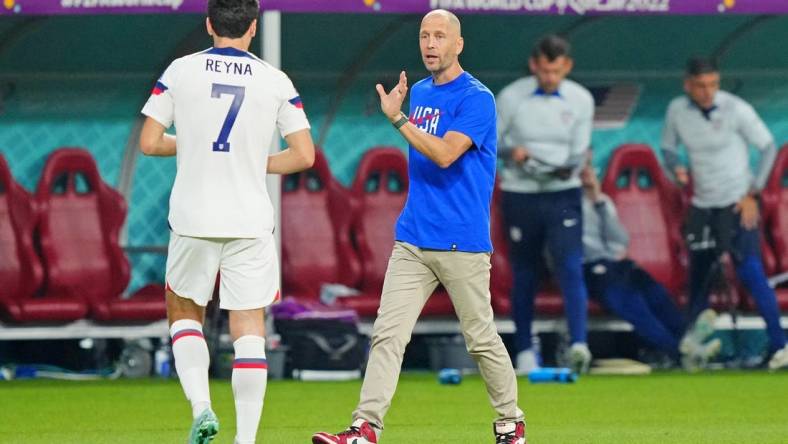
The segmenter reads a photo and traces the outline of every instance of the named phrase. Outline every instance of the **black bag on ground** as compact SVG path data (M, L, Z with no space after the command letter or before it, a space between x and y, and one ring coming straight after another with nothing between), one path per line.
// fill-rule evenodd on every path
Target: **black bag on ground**
M275 327L282 339L282 343L289 346L289 353L286 373L296 369L301 370L356 370L361 369L366 357L368 346L368 339L358 331L356 323L332 319L315 319L287 320L281 319L275 321Z

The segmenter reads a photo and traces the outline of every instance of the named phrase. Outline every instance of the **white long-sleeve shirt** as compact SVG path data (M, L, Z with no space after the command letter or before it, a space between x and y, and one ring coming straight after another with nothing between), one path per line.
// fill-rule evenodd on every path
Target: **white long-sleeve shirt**
M716 95L712 109L703 111L686 96L678 97L671 102L667 110L661 145L670 175L677 164L679 146L684 145L687 151L693 183L692 204L701 208L724 207L739 201L751 188L759 190L764 186L776 155L774 140L768 129L752 107L742 99L726 91L719 91ZM749 144L763 151L757 174L753 175L749 166Z
M529 193L555 191L580 187L579 167L585 160L584 156L590 145L594 112L594 101L592 95L582 86L571 80L564 80L554 94L547 94L539 88L536 78L526 76L505 87L497 96L499 155L507 161L501 175L501 187L504 191ZM526 147L531 157L525 166L514 164L511 160L511 149L519 146ZM568 180L563 180L548 174L559 168L572 168L576 170Z

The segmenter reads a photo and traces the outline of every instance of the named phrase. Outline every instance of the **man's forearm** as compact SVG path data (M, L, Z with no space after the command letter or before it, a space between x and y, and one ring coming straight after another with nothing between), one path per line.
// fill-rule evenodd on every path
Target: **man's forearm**
M175 156L177 152L176 145L176 137L165 133L157 140L151 143L147 143L141 142L141 147L144 154L150 156L164 157Z
M575 168L584 165L587 157L587 152L581 152L583 153L570 154L565 163L563 167L570 168Z
M754 176L752 187L753 191L760 192L765 186L771 172L777 153L777 148L774 142L770 142L766 147L762 148L762 152L756 173Z
M290 174L306 170L312 166L312 162L302 154L290 148L288 148L274 154L268 156L267 174Z
M563 168L566 171L568 171L570 176L573 176L579 173L585 166L588 154L586 150L586 152L574 154L570 154Z
M678 151L673 148L662 147L661 149L663 156L667 174L673 181L677 180L675 172L676 168L680 166L680 162L679 158Z
M442 168L446 168L452 164L457 158L451 146L443 139L421 130L412 123L408 122L401 126L399 130L408 143L425 156Z
M515 148L516 147L503 145L502 144L497 147L497 155L498 157L506 160L510 159ZM500 137L499 140L501 140Z
M507 160L511 158L513 152L517 146L513 144L507 135L509 130L500 114L499 115L498 124L498 129L497 140L498 144L497 149L497 156L502 159Z
M615 210L612 202L608 200L609 201L605 201L603 210L607 219L607 238L623 245L628 245L629 241L629 236L627 231L621 222Z

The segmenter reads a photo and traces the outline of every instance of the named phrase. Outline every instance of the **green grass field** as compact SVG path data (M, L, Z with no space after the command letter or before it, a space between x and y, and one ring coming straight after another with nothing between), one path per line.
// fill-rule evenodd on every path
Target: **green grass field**
M663 373L645 377L586 377L574 385L532 385L523 380L520 384L520 403L527 413L529 444L636 443L788 444L788 372L770 374L763 372L721 372L703 374ZM176 380L127 380L91 382L36 381L0 382L0 443L39 444L83 444L184 443L190 421L189 409ZM382 444L411 443L445 443L492 444L491 421L494 417L479 377L467 377L460 386L440 386L432 374L405 374L402 379L387 420ZM360 382L338 383L309 383L289 381L270 382L258 442L265 444L308 444L312 432L319 430L335 431L345 427L359 394ZM229 382L214 381L211 386L215 410L223 424L215 444L231 444L234 432L234 410Z

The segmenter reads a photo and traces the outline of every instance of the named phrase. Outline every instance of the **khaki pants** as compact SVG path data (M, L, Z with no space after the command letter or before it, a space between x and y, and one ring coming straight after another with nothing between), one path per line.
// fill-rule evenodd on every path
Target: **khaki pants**
M384 282L380 305L374 326L370 355L357 409L353 414L353 419L363 419L382 428L384 416L390 406L398 381L404 352L418 317L428 299L439 283L443 284L449 294L459 320L469 353L477 363L485 383L490 401L498 416L498 421L522 421L524 415L517 405L518 391L516 378L510 358L495 327L489 292L490 268L490 255L486 253L475 253L423 250L408 243L396 242L388 266Z

